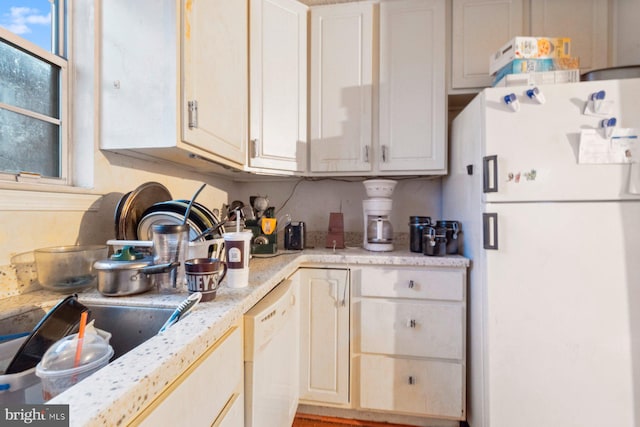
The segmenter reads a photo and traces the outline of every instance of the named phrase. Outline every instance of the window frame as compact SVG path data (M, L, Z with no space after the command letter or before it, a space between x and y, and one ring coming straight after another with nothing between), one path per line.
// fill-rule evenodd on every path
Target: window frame
M59 0L54 3L58 9L56 22L52 22L52 33L55 53L50 52L4 28L0 27L0 38L6 42L45 62L52 64L60 68L60 79L59 120L54 120L37 113L7 104L0 104L3 109L48 122L59 125L60 145L60 177L44 177L37 174L26 172L13 173L0 171L0 188L16 188L14 183L19 183L45 185L51 185L56 188L73 186L71 148L70 144L71 118L71 109L69 100L72 99L69 68L71 61L69 57L71 37L71 16L69 2L64 0ZM19 184L17 188L21 188L25 185Z

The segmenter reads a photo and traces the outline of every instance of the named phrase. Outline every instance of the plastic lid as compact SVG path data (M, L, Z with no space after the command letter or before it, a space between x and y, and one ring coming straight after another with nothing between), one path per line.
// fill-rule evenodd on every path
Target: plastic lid
M141 259L145 256L142 253L137 251L134 247L130 246L124 246L123 248L118 250L112 255L111 255L110 259L118 261L129 261Z
M97 366L106 364L113 355L114 351L108 341L111 336L108 332L100 331L97 333L86 333L82 342L81 352L77 366L75 366L76 354L78 342L78 334L69 335L53 344L46 352L36 368L36 376L43 377L64 376L81 372L93 369Z

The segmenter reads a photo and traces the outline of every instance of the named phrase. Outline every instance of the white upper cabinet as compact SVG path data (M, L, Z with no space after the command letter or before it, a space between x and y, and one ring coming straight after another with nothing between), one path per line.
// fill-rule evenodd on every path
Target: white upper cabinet
M318 175L384 175L446 173L446 90L445 69L446 13L444 0L392 0L394 1L344 3L311 8L310 97L310 173Z
M99 3L100 35L100 148L143 158L160 158L203 172L210 172L220 169L216 164L242 169L246 162L248 135L248 9L246 1L207 0L140 0L134 1L110 0Z
M525 35L523 25L523 10L524 0L452 0L452 18L451 87L455 89L487 87L491 85L492 78L489 73L489 56L515 36Z
M581 72L608 66L608 23L609 17L608 0L531 0L531 35L569 37L571 38L571 55L579 58Z
M250 144L249 166L283 171L306 172L307 131L307 6L294 0L251 0L250 5Z
M581 72L608 66L609 20L609 0L452 0L452 16L451 89L483 88L491 85L493 79L489 74L489 57L514 36L534 36L567 37L571 38L571 55L580 59L580 68Z
M369 2L355 2L321 6L311 8L310 109L310 166L312 172L367 172L371 170L372 120L373 59L373 4Z
M248 36L247 9L247 1L207 0L188 0L184 6L182 28L182 45L184 49L182 60L183 77L182 86L182 136L184 141L243 165L245 162L247 150L248 90L247 40Z
M443 0L405 0L381 2L380 7L380 66L379 89L379 143L376 152L379 169L386 172L401 171L446 171L446 113L445 54L445 4Z

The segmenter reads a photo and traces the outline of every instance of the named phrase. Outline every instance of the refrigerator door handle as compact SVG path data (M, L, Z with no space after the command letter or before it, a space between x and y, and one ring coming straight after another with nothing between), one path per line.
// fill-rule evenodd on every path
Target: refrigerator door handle
M497 155L483 157L483 193L498 192L498 183L497 178L498 174L497 167Z
M491 250L498 250L498 213L482 213L483 233L483 245L484 249Z

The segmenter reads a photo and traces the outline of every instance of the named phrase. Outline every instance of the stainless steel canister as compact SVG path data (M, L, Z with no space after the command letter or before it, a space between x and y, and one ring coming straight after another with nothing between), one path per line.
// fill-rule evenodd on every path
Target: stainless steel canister
M409 228L410 230L410 251L412 252L423 253L423 238L424 228L431 225L431 218L428 216L410 216Z
M424 228L423 235L423 251L424 255L433 256L442 256L446 255L447 244L446 233L446 229L442 227L432 226L428 226Z
M440 227L446 229L447 246L446 251L447 254L458 254L459 250L459 242L461 235L461 229L460 222L452 220L440 220L436 222L436 227Z

